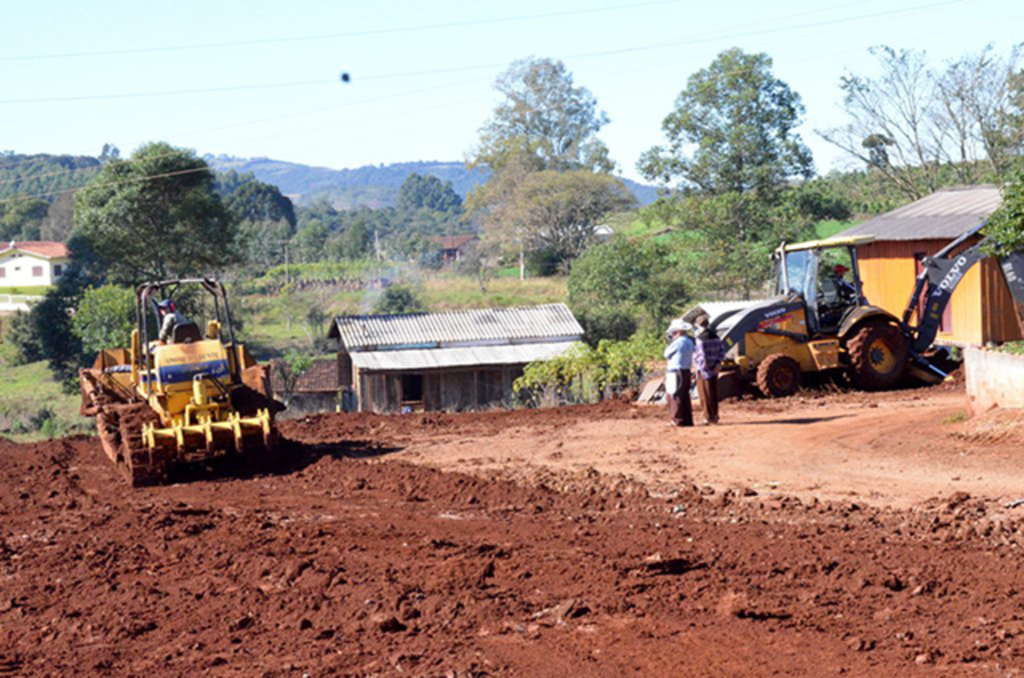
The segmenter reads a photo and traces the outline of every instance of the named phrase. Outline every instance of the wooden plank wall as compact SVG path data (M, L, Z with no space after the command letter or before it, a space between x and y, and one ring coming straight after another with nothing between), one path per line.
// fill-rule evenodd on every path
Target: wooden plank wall
M984 334L985 340L999 343L1024 339L1021 326L1014 309L1014 302L998 262L994 259L988 259L980 262L982 281L982 293L983 307L992 310L984 315Z
M916 278L914 254L918 252L933 254L949 243L938 239L922 241L877 242L859 248L860 272L864 285L864 293L869 302L901 317L909 300ZM984 266L974 266L964 277L951 298L952 318L952 331L938 333L937 341L955 344L980 344L987 340L982 321L982 281Z
M511 396L513 381L522 374L522 366L509 366L505 367L453 370L441 370L418 373L422 375L422 406L427 411L465 411L485 409L501 404ZM359 410L386 413L400 412L402 404L402 373L388 373L359 371L357 382L358 386Z

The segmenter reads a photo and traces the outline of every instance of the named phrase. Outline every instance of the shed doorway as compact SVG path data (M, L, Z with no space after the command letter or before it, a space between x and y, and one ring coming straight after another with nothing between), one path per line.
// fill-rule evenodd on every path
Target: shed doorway
M403 411L414 411L423 409L423 374L403 374L401 378L401 406Z

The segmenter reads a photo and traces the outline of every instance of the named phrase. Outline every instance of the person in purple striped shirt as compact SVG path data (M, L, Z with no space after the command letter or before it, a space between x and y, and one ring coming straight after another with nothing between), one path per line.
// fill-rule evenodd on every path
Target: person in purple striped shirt
M696 329L696 340L693 358L693 365L697 378L697 386L703 413L703 421L705 425L719 423L718 398L718 372L725 355L725 347L724 343L710 326L710 318L706 315L701 315L693 321Z

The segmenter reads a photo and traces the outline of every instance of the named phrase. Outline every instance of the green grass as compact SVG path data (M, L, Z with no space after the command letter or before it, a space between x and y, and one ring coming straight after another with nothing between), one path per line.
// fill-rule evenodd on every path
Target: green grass
M51 288L48 286L21 286L19 287L0 287L0 294L21 295L43 295Z
M858 221L823 220L816 225L816 234L819 239L823 239L831 237L862 222Z
M1001 351L1017 355L1024 355L1024 341L1017 341L1015 342L1007 342L1000 347Z
M961 423L970 419L969 413L965 410L959 410L948 416L942 420L942 424L949 425Z
M561 276L528 278L522 281L517 278L501 277L487 281L483 290L474 278L441 275L425 279L417 291L430 311L439 311L478 308L505 307L564 302L566 298L566 278Z
M14 349L8 344L0 344L0 371L4 375L0 382L0 435L19 442L25 442L78 433L88 433L93 431L93 422L78 415L80 400L79 395L69 395L62 392L60 384L54 381L44 361L16 366L11 364Z
M638 217L636 213L628 213L616 219L609 221L609 225L616 234L628 237L645 237L666 234L672 230L672 225L656 219L646 220Z

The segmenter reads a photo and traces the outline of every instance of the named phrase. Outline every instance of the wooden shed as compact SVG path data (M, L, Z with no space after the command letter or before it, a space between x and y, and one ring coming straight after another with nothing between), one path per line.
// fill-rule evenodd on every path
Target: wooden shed
M511 396L513 383L527 363L556 357L582 339L583 329L564 303L539 306L383 316L337 316L328 336L339 340L338 370L341 380L339 387L353 390L358 411L386 412L447 410L456 411L480 409L507 402Z
M1001 204L1001 194L997 187L988 185L964 188L945 188L910 204L874 218L840 233L837 237L868 235L876 237L875 242L858 248L859 267L865 295L870 303L901 317L908 304L923 257L933 255L958 237L985 221ZM1021 334L1013 301L997 261L987 258L974 266L964 277L956 289L945 312L936 341L942 344L964 346L1020 340ZM977 236L964 244L964 248L974 245L981 239Z

